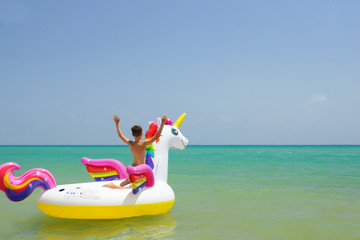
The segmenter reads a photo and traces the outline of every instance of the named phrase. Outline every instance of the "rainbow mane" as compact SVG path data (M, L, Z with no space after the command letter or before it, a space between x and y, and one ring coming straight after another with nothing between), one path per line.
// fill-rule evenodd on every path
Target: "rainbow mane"
M13 170L19 170L20 166L15 163L10 162L0 165L0 190L4 192L10 200L16 202L24 200L26 198L38 187L42 188L43 190L47 190L56 187L56 183L54 178L52 174L47 170L38 168L29 170L18 178L13 175Z
M154 160L155 151L153 147L153 145L152 143L147 146L145 152L146 164L151 167L152 170L154 167L153 158ZM149 139L153 137L157 132L158 128L156 120L155 122L150 123L149 128L145 135L145 139ZM173 121L172 120L168 118L165 123L165 125L173 125ZM158 139L155 141L157 142L160 140Z

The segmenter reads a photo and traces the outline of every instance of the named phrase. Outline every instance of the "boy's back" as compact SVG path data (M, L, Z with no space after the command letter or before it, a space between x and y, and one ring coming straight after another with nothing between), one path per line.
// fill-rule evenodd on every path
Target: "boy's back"
M134 161L132 166L136 166L141 164L145 164L145 153L146 145L143 144L143 142L137 142L131 141L131 143L129 145L131 151L134 159Z

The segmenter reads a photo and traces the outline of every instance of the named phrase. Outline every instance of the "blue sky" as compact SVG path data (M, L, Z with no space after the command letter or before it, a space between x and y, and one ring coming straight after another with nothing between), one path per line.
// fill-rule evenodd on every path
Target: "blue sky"
M116 113L120 115L123 132L130 138L130 127L137 123L147 129L147 123L166 113L174 120L184 112L188 114L180 129L192 144L360 144L360 14L360 1L210 1L32 1L0 0L0 144L122 144L117 137L112 117Z

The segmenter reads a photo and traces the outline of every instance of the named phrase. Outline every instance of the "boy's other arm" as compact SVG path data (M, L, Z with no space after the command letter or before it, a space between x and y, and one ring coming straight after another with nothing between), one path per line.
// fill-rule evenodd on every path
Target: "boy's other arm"
M144 143L146 146L150 144L160 137L162 131L166 121L167 117L167 116L168 115L164 114L161 119L162 122L157 132L153 137L149 139L144 141Z
M125 137L122 133L119 125L120 119L120 118L116 113L113 117L113 119L116 125L118 135L121 140L125 143L129 145L131 141Z

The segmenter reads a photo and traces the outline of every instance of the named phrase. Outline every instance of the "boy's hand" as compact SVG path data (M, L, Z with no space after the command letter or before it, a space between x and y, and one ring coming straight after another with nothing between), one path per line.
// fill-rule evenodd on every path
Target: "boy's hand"
M119 124L120 118L116 113L113 117L114 122L117 124Z
M164 114L161 119L163 125L165 123L167 119L167 115L165 114Z

